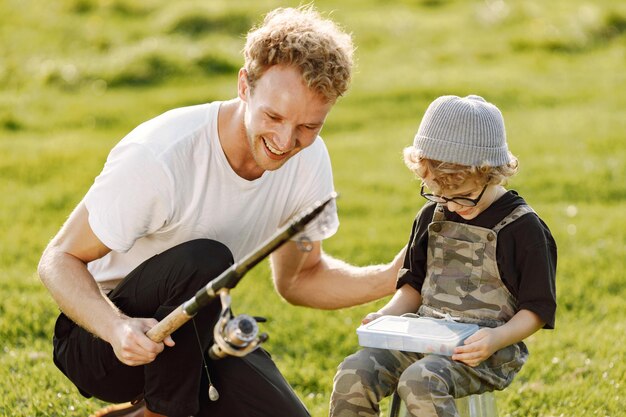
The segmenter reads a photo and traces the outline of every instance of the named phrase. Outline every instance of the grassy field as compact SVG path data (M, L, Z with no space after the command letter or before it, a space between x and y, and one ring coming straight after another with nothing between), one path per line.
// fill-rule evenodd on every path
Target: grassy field
M626 416L625 276L626 258L626 3L607 0L502 1L436 0L393 1L315 1L316 6L352 32L357 46L358 69L350 93L336 105L322 133L332 155L342 225L338 234L324 243L327 252L356 264L387 262L406 242L413 218L422 203L416 182L401 161L401 149L410 143L428 103L441 94L479 94L498 105L504 113L511 150L521 159L521 171L509 185L524 195L551 228L559 245L557 329L539 332L527 341L532 357L512 386L497 395L500 416ZM52 364L50 338L57 309L35 274L40 253L98 174L110 148L138 123L174 107L233 97L243 38L247 28L273 7L299 4L293 1L58 0L53 2L6 0L0 3L0 295L0 416L84 416L102 403L82 398ZM355 329L361 317L386 301L337 311L318 311L290 306L275 295L266 264L251 272L233 293L236 310L268 317L269 350L314 417L326 416L334 369L344 357L358 348Z

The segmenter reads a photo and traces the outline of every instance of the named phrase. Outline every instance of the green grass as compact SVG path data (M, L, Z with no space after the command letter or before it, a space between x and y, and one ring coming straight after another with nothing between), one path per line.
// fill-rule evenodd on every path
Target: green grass
M512 385L496 395L501 416L623 416L626 348L623 344L626 254L626 147L623 133L626 129L626 4L609 0L499 1L430 0L385 2L376 0L324 1L314 2L354 34L359 64L350 93L337 104L322 132L332 156L341 222L340 231L323 245L329 253L359 265L388 261L406 242L414 214L422 205L415 180L402 164L401 150L410 143L427 104L440 94L480 94L497 104L504 113L511 150L521 159L521 171L509 185L523 194L552 229L559 247L557 287L558 303L556 331L541 331L527 340L532 357ZM138 123L174 107L233 97L244 31L269 9L298 2L259 1L63 0L52 2L9 0L0 3L0 271L0 416L83 416L102 404L83 398L52 364L50 338L57 309L35 274L40 253L98 174L110 148ZM385 300L339 311L319 311L287 305L275 292L265 264L250 273L232 293L237 311L269 317L263 329L271 335L267 345L284 374L315 417L325 416L336 364L357 348L355 329L363 315L383 304Z

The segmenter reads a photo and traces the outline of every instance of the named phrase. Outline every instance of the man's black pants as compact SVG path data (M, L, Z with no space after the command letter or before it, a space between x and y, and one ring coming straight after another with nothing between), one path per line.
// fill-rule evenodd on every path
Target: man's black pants
M171 348L167 347L151 364L133 367L125 365L117 359L110 344L92 335L61 314L57 320L54 338L54 363L77 387L84 396L117 403L144 397L150 410L170 417L203 416L271 417L278 416L303 417L310 415L277 369L267 352L260 348L242 358L228 357L214 361L208 360L207 349L212 344L213 328L221 308L220 302L218 298L208 306L200 310L193 320L198 332L197 336L192 321L188 322L171 335L177 344ZM192 296L212 279L219 275L233 263L231 252L221 243L205 239L199 239L178 245L144 262L128 275L108 296L117 307L130 317L153 317L160 320ZM208 399L208 384L202 361L203 353L206 358L212 383L219 390L220 398L215 403Z

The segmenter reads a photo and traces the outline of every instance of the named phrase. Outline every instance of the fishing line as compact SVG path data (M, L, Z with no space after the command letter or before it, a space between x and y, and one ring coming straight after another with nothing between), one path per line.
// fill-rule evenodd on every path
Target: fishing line
M204 354L195 321L192 317L192 321L194 330L200 351L204 368L208 379L209 385L208 396L211 401L217 401L219 398L219 394L217 390L212 383L209 373L208 366Z

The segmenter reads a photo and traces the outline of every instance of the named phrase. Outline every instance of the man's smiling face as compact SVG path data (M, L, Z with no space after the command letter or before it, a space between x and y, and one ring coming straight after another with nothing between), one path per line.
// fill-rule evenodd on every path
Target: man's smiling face
M256 163L261 170L276 170L286 163L288 159L312 144L317 137L330 110L334 103L326 101L323 97L304 84L299 70L294 67L278 65L269 68L257 81L253 89L250 88L245 77L245 70L240 75L240 97L246 104L246 112L244 120L250 151Z

